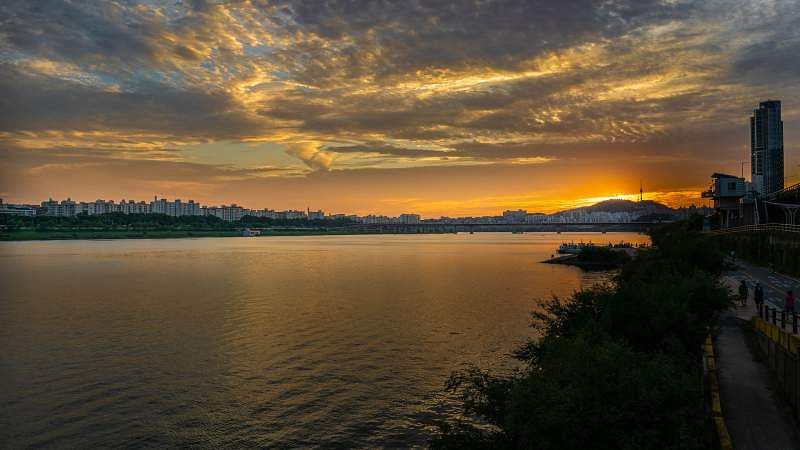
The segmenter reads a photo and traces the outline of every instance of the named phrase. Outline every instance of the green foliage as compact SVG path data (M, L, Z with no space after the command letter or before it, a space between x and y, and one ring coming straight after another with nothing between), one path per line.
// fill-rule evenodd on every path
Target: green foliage
M714 237L714 241L722 248L727 251L734 250L737 256L747 260L755 264L773 268L779 272L796 276L800 276L800 236L794 233L771 231L773 232L758 232L723 234Z
M136 214L110 213L99 215L91 215L81 214L74 217L62 217L40 216L31 217L4 215L0 215L0 225L4 225L10 230L31 230L40 232L57 231L77 231L84 230L99 231L130 230L141 231L152 230L164 231L168 230L177 231L234 231L246 227L287 227L308 228L339 227L351 224L350 220L340 220L272 219L245 216L240 221L228 222L214 216L186 216L174 217L163 214Z
M270 227L274 226L291 227L342 227L356 223L349 219L317 219L313 220L303 219L275 219L260 217L246 216L241 219L240 223L245 226L258 227Z
M630 259L627 253L618 250L614 250L607 247L595 246L589 246L582 249L576 258L580 261L591 263L599 263L611 265L622 265Z
M31 217L11 216L1 216L4 224L11 229L30 229L38 231L77 230L199 230L228 230L233 229L233 225L213 216L188 216L174 217L163 214L136 214L108 213L110 214L92 215L81 214L74 217L62 217L40 216Z
M494 427L488 430L468 423L447 424L432 444L433 448L639 449L704 448L704 413L701 386L700 354L707 331L719 312L730 304L726 290L716 280L720 255L698 256L695 247L715 252L695 230L696 224L684 223L660 229L652 235L657 247L626 265L614 286L601 286L575 293L568 302L556 298L544 305L543 311L534 313L533 326L541 337L517 350L516 355L524 364L522 369L510 376L497 375L474 368L453 375L446 387L463 399L465 412Z

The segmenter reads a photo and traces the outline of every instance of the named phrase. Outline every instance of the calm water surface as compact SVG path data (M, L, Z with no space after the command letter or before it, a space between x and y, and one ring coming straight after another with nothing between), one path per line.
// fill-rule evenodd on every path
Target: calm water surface
M230 238L0 243L0 445L10 448L32 446L89 448L104 447L391 447L424 446L439 420L458 414L458 404L441 392L449 373L467 363L498 369L511 367L510 351L530 336L529 312L550 295L567 296L574 290L603 278L571 267L540 264L562 240L647 242L647 237L631 233L606 234L473 234Z

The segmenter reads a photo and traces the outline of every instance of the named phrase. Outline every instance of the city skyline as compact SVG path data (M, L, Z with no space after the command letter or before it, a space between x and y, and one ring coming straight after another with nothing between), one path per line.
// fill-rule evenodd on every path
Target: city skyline
M303 2L174 3L58 2L43 6L34 1L9 1L0 5L4 25L0 37L0 90L4 97L0 119L0 196L16 203L38 202L43 198L148 198L153 192L210 204L238 202L257 208L289 209L310 203L323 210L384 214L412 211L428 216L476 216L508 208L552 212L611 198L635 198L642 179L649 198L676 207L697 202L711 172L741 173L752 152L747 119L761 100L781 99L784 128L784 167L787 185L800 180L800 108L799 52L800 13L791 1L575 2L558 9L536 3L506 0L484 3L379 4L329 1L315 8Z
M247 216L280 220L292 219L315 220L347 220L367 224L391 223L410 224L425 222L472 223L526 223L531 224L572 222L595 223L629 223L644 215L669 215L676 219L700 210L711 211L707 206L693 204L689 207L674 209L657 202L643 199L640 192L639 200L615 199L602 201L594 204L547 213L520 209L514 210L507 209L498 214L478 216L454 216L426 217L410 211L394 215L387 215L371 213L360 215L337 211L312 210L311 208L282 210L266 208L249 208L245 205L234 203L218 205L205 205L192 199L187 200L153 197L152 201L125 199L119 201L98 199L89 202L68 198L59 200L51 198L35 204L23 204L9 203L0 197L0 215L75 217L81 215L100 215L112 213L133 214L161 214L174 217L187 216L214 216L227 221L237 221Z

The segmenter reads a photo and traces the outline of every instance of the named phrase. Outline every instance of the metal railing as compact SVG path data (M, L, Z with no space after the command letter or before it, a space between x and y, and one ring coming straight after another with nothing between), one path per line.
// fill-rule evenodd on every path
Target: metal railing
M800 225L795 225L775 223L767 223L769 224L746 225L721 229L706 231L707 234L724 234L748 232L779 232L800 233Z
M766 198L772 200L776 199L780 195L792 192L800 191L800 183L797 183L786 187L778 191L773 192L767 195Z

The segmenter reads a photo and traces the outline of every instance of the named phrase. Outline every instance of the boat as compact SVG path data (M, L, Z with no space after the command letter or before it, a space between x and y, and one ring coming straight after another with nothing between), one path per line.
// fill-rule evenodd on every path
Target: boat
M558 248L557 252L561 254L578 254L582 252L586 248L595 246L591 242L587 243L580 242L582 243L562 243Z
M257 230L248 228L245 228L242 232L242 236L245 237L249 237L260 236L261 234L261 230Z

